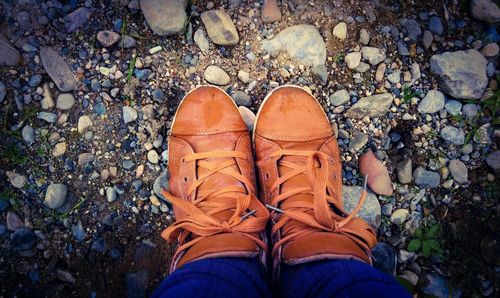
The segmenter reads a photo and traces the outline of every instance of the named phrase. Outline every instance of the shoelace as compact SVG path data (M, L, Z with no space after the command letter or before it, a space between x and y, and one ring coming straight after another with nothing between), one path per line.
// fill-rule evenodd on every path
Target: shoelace
M307 228L296 231L292 231L279 240L274 246L272 252L274 257L281 245L305 235L319 231L333 232L342 234L350 238L359 246L366 251L376 243L375 231L362 219L354 217L360 210L367 196L366 185L354 210L348 216L342 207L342 202L331 181L328 177L330 164L333 160L327 154L317 151L279 150L271 154L271 157L297 156L306 157L306 162L302 165L281 159L277 162L279 166L291 169L275 181L271 188L271 193L278 189L281 185L294 176L305 174L311 187L298 187L275 196L271 200L271 205L265 205L270 209L281 214L281 216L273 227L271 233L275 234L289 222L293 220L306 224ZM313 195L313 202L300 201L288 202L285 210L278 208L281 203L292 196L305 193ZM330 208L331 204L343 214L337 214ZM312 209L315 215L308 214Z
M191 201L176 197L164 189L163 195L176 207L185 212L187 216L166 228L162 233L162 237L171 243L177 239L180 244L173 259L180 253L188 249L203 238L222 233L235 233L240 234L251 239L267 252L267 246L262 240L250 234L264 231L269 216L269 212L254 195L255 191L252 183L243 175L231 168L236 164L236 158L247 159L246 154L238 151L215 151L211 152L195 153L184 156L183 162L195 161L199 167L209 170L190 185L186 198L195 192L197 197ZM246 192L240 187L225 187L220 189L198 190L200 185L215 173L223 173L240 181L246 187ZM234 210L233 215L227 220L220 220L213 215L227 210ZM223 161L206 161L211 158L231 158ZM199 237L184 243L192 233ZM228 198L221 201L213 201L217 197Z

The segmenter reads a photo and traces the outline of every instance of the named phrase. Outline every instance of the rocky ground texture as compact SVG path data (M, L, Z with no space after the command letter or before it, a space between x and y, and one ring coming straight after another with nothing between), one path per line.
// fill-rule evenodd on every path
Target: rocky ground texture
M397 277L413 294L443 297L498 296L500 267L499 201L500 195L500 113L498 57L500 10L493 0L447 1L336 0L228 1L147 0L59 1L8 0L0 2L0 137L0 296L115 296L142 297L152 291L166 274L173 249L158 236L174 219L169 203L161 196L161 187L168 187L167 161L169 127L178 103L189 90L200 84L216 84L227 90L238 105L249 128L266 93L283 84L301 85L318 99L331 119L342 153L345 208L350 211L355 205L366 173L371 191L360 215L378 229L379 243L372 251L375 266Z

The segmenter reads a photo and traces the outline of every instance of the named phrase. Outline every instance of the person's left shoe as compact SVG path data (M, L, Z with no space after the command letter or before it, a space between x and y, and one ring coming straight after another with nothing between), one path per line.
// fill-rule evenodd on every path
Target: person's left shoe
M179 245L171 264L171 271L189 262L202 259L221 257L260 257L261 262L265 265L267 247L265 230L269 215L268 211L255 196L255 175L250 136L246 126L233 100L223 91L217 87L203 86L188 93L179 106L173 122L169 139L169 191L164 191L164 195L173 205L176 222L163 231L162 237L170 242L178 241Z

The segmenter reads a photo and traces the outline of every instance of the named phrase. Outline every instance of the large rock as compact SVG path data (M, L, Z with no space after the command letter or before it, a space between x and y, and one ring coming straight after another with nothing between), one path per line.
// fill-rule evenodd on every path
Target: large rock
M500 22L500 9L497 4L493 1L489 0L473 0L469 3L471 3L471 13L474 18L484 21L488 23L493 24Z
M456 98L467 99L480 99L482 96L488 84L488 79L486 73L487 60L477 50L473 50L450 52L446 52L441 54L433 55L430 60L430 71L439 77L441 87L448 94Z
M17 65L21 62L21 58L20 54L17 49L15 49L4 35L0 34L0 66L5 65L9 66L13 66Z
M281 31L272 40L263 40L261 46L263 51L273 56L276 56L284 51L293 60L300 64L308 66L323 65L326 60L326 46L324 41L318 30L315 26L302 24L289 27Z
M63 184L50 184L47 189L45 196L44 205L52 209L56 209L62 206L64 203L66 199L67 193L67 186Z
M443 94L439 91L437 90L430 90L426 95L421 101L418 106L418 110L423 113L435 113L444 108L445 106L445 98Z
M91 12L88 8L84 7L81 7L70 13L63 18L65 29L67 33L71 33L84 24L90 19L92 13Z
M140 0L140 6L144 16L149 26L153 32L161 36L178 34L183 32L187 20L187 16L185 11L186 5L186 0Z
M489 154L487 158L486 157L486 162L495 172L497 176L500 176L500 149Z
M413 177L415 181L415 182L419 187L423 187L436 188L439 186L440 182L440 177L439 173L431 171L428 171L421 167L417 167L414 171L413 173Z
M356 216L362 218L369 224L376 229L380 226L381 218L381 209L376 195L372 192L368 190L368 194L364 203L359 211ZM343 193L343 204L344 210L348 213L352 212L358 203L360 197L363 190L363 188L359 186L343 186L342 195Z
M239 40L239 36L235 26L232 20L228 14L224 11L220 10L211 10L205 12L201 14L201 18L205 27L210 38L215 44L222 45L234 45L238 44Z
M49 47L42 47L40 51L40 57L43 65L46 71L60 90L64 92L72 91L77 89L77 82L69 66L65 61L53 48Z
M204 77L207 82L217 85L226 85L230 82L230 78L228 74L222 69L219 67L214 65L210 65L205 69L204 73Z
M346 113L346 117L357 119L360 119L366 116L373 117L380 117L384 116L387 112L393 100L393 96L389 93L384 93L367 97L363 97L350 108Z
M368 61L371 65L377 65L384 61L386 58L386 54L384 50L382 49L377 48L368 46L364 46L361 50L361 53L364 59Z

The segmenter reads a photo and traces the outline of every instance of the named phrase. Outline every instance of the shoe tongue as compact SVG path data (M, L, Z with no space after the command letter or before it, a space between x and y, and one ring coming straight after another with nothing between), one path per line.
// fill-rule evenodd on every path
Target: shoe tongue
M233 132L214 135L204 136L192 136L186 137L193 146L193 149L195 153L218 151L234 151L239 135L237 135ZM226 174L218 172L209 176L198 188L198 193L201 191L208 191L219 190L228 187L240 187L244 193L246 191L244 185L238 180ZM232 211L228 210L212 215L215 217L222 220L227 220L233 215ZM217 164L229 160L234 160L234 158L225 158L218 157L214 158L209 158L204 160ZM196 170L197 172L197 178L204 176L209 170L198 166ZM222 196L220 197L213 198L209 201L227 202L228 198ZM236 164L225 169L230 169L237 173L241 172ZM214 148L214 139L215 137L217 146ZM231 198L230 200L235 200Z
M278 142L280 146L283 150L317 151L319 150L325 141L324 139L318 139L318 140L303 142ZM300 187L312 187L305 173L302 174L297 175L289 179L281 185L281 189L280 194ZM313 202L313 195L305 193L300 193L290 197L281 203L280 208L286 209L288 204L298 201ZM297 156L286 156L281 159L295 164L302 165L306 164L307 157ZM304 224L293 221L284 228L283 233L286 234L300 228ZM282 176L293 169L282 166L278 166L279 175ZM312 215L314 210L309 210Z

